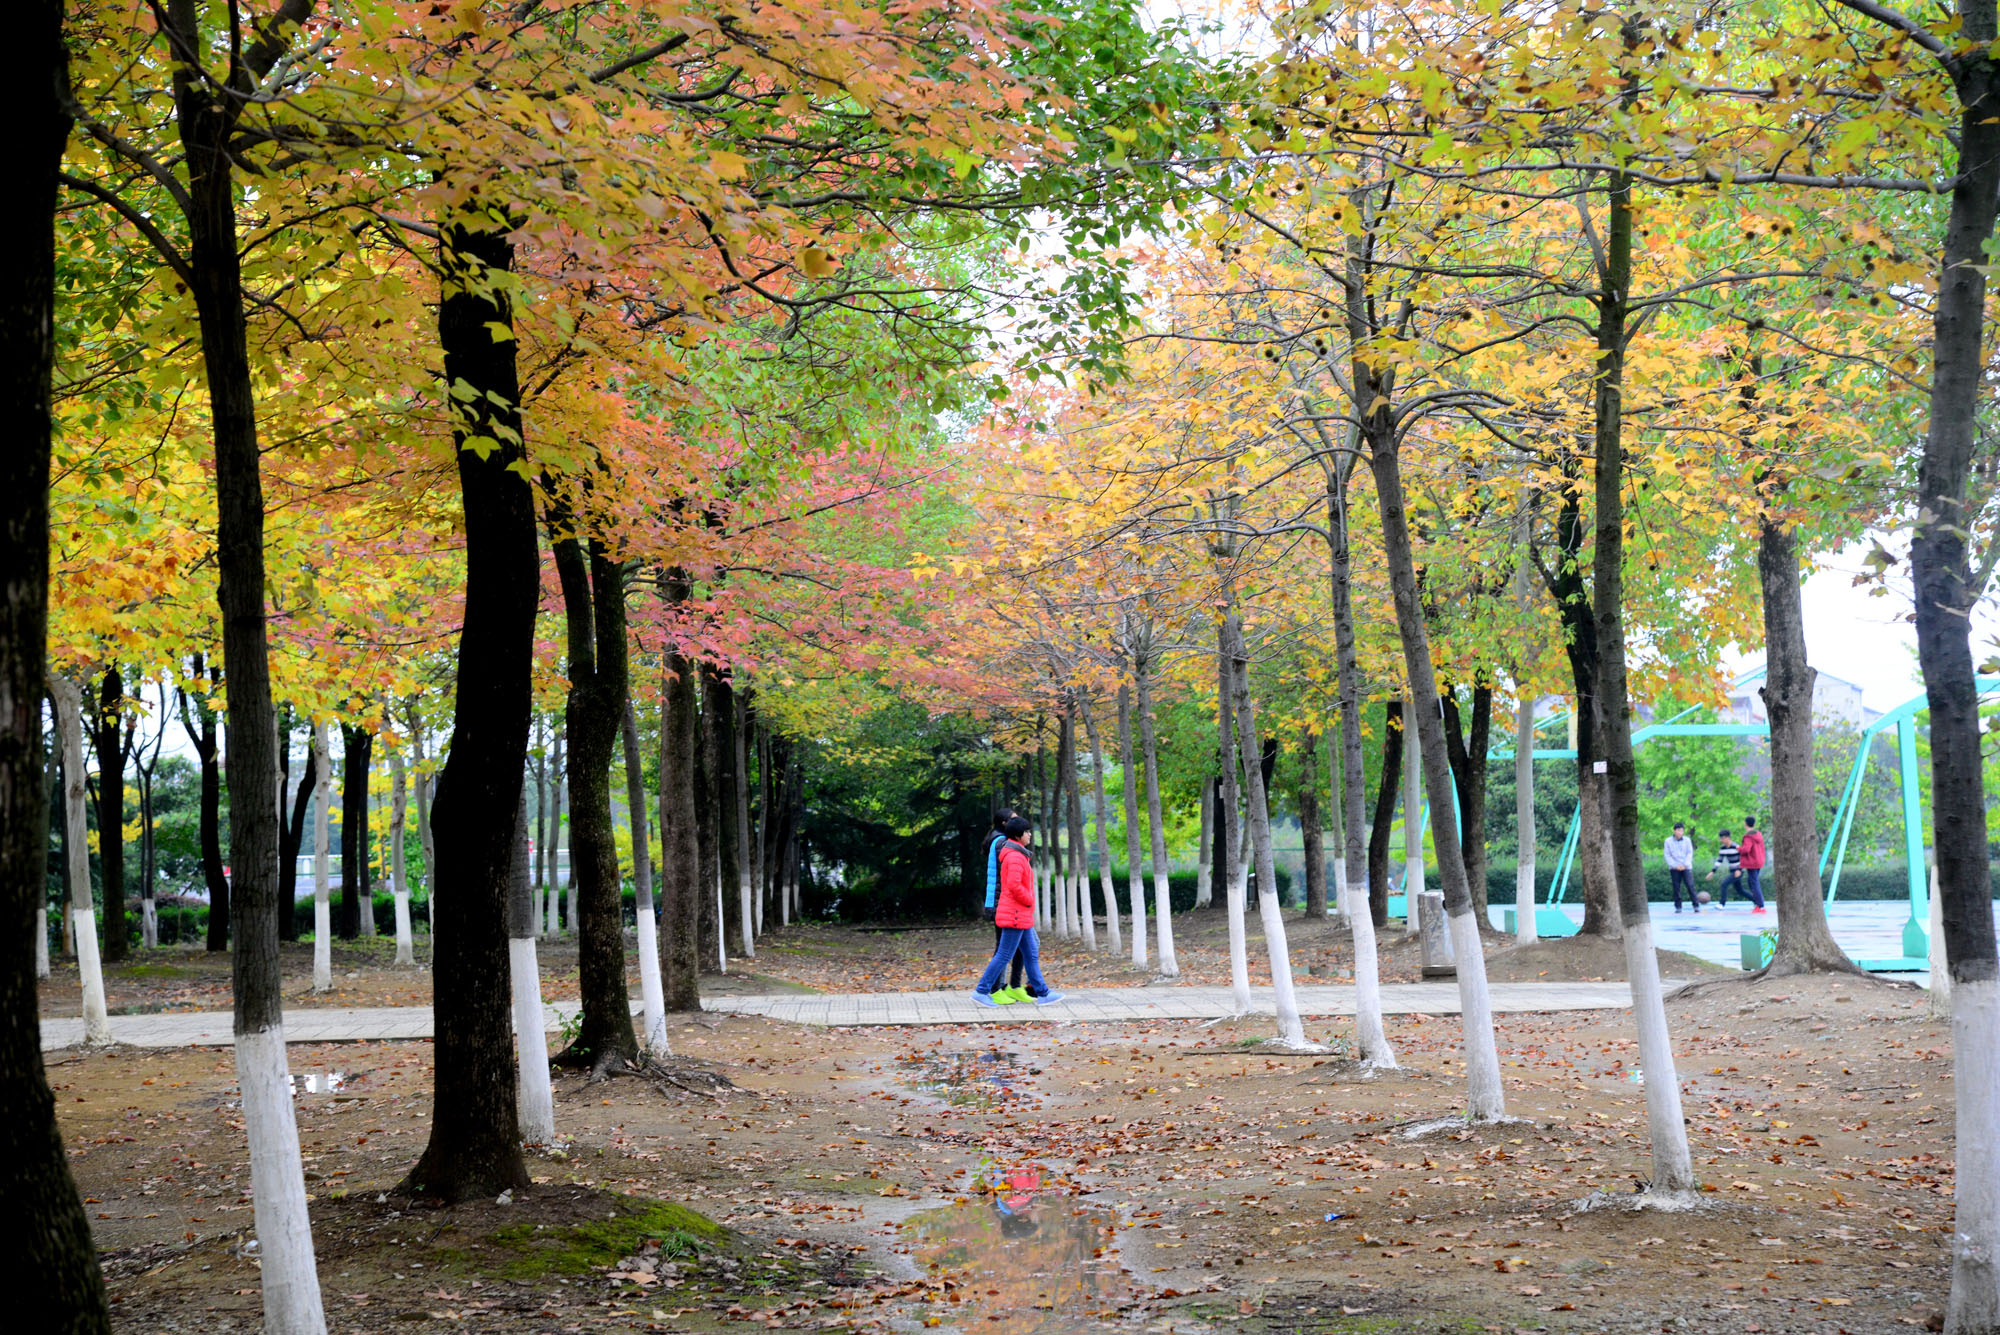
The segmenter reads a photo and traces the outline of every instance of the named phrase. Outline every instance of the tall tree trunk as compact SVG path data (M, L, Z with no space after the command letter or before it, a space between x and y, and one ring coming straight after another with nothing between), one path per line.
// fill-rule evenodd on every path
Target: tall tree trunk
M10 1269L29 1281L10 1286L9 1307L19 1328L59 1335L109 1335L112 1323L88 1220L70 1170L41 1051L35 968L46 963L48 808L41 706L47 675L50 459L55 287L53 224L61 160L70 125L68 70L60 0L30 0L9 14L17 64L0 97L14 139L16 240L0 278L0 455L0 1194L13 1218Z
M343 940L373 935L373 908L369 866L369 825L368 786L374 736L365 727L342 724L343 743L340 850L342 889L338 932Z
M697 708L699 691L696 666L675 647L664 652L659 780L660 785L662 930L661 943L662 988L665 1007L676 1014L700 1010L701 902L705 882L698 830L701 803L697 783L700 723ZM686 584L677 571L670 572L665 582L672 601L684 601Z
M440 256L444 295L438 317L446 380L454 389L454 445L463 496L466 586L458 654L453 730L432 816L439 861L434 877L435 1110L430 1141L402 1188L453 1203L529 1185L519 1140L515 1057L509 1023L510 968L505 915L513 858L509 840L492 838L494 813L516 813L520 808L529 730L534 631L540 592L536 515L525 464L510 290L496 279L513 269L510 222L470 195L443 228Z
M731 791L725 761L726 717L733 711L727 688L713 662L701 663L700 742L698 777L698 807L700 818L702 889L701 898L703 958L716 960L720 969L726 974L728 954L727 919L723 895L727 869L723 865L724 794Z
M1219 855L1214 828L1219 815L1218 782L1214 774L1203 778L1199 800L1199 823L1196 866L1195 909L1206 907L1212 902L1215 874L1214 865Z
M1149 963L1147 929L1146 896L1141 847L1141 830L1138 805L1139 773L1135 768L1131 732L1131 686L1121 682L1118 697L1118 725L1126 835L1127 889L1132 921L1132 965L1143 970Z
M552 859L549 844L549 762L547 728L544 720L537 714L531 729L532 760L534 779L532 791L534 810L534 858L533 877L537 892L534 915L535 934L539 937L546 935L548 928L544 908L551 886Z
M1594 585L1597 641L1601 655L1597 727L1598 751L1606 762L1603 817L1610 837L1647 1108L1654 1170L1650 1191L1678 1198L1696 1187L1661 990L1639 837L1638 786L1632 742L1622 599L1624 544L1622 405L1627 313L1631 281L1631 179L1622 172L1611 172L1600 294L1594 405L1596 431ZM1628 23L1624 35L1628 51L1638 42L1636 24ZM1812 784L1809 766L1803 782Z
M668 1052L652 879L652 865L642 753L635 712L628 687L622 719L622 732L632 844L637 948L641 980L644 1052L664 1054Z
M1135 657L1134 679L1147 805L1147 816L1151 845L1157 954L1159 975L1169 978L1179 977L1179 971L1173 933L1168 860L1158 768L1156 729L1152 708L1150 662L1145 657Z
M281 831L278 916L281 939L296 942L299 936L296 905L298 859L303 847L306 826L312 809L313 797L319 782L315 747L309 744L306 751L304 767L291 801L291 815ZM210 949L218 948L214 943L213 910L211 905ZM289 753L289 732L286 749Z
M1318 736L1308 728L1300 740L1296 800L1301 828L1305 886L1304 915L1309 920L1320 920L1328 915L1326 858L1321 821L1318 781Z
M763 936L767 893L765 876L766 842L769 834L770 772L769 737L761 726L754 706L746 698L745 711L746 736L745 755L755 760L755 782L748 783L750 814L748 829L750 836L749 880L754 908L753 938Z
M330 749L326 723L314 724L314 939L312 986L313 992L325 992L331 988L331 968L330 947L333 934L331 910L330 816L332 787Z
M1219 792L1221 811L1215 835L1223 844L1223 876L1225 891L1232 1003L1235 1015L1247 1015L1253 1006L1248 976L1246 914L1247 871L1243 868L1240 808L1240 775L1232 705L1233 685L1228 623L1225 619L1217 622L1217 701ZM1256 764L1255 757L1248 757L1248 764Z
M1436 818L1436 813L1426 814L1424 776L1421 749L1421 729L1406 727L1403 736L1405 751L1402 768L1403 792L1404 877L1402 889L1405 900L1407 930L1414 935L1418 925L1417 898L1427 889L1423 845L1427 822ZM1405 719L1413 717L1406 702Z
M1078 715L1083 706L1078 694L1072 691L1067 724L1069 733L1068 766L1064 779L1067 796L1067 821L1073 918L1083 939L1086 949L1093 953L1097 951L1096 924L1080 789L1080 748L1077 730Z
M1490 930L1486 874L1487 858L1484 834L1492 697L1491 679L1482 668L1475 672L1469 729L1462 718L1455 689L1447 690L1442 698L1446 740L1452 767L1456 811L1434 811L1432 819L1452 819L1459 831L1461 852L1476 920L1482 931Z
M129 953L126 877L124 871L125 773L130 737L125 727L123 677L115 665L104 672L93 717L92 742L98 761L97 805L104 944L104 958L109 964L124 961Z
M1268 793L1254 703L1250 692L1248 655L1240 615L1233 608L1225 615L1224 624L1242 769L1247 781L1246 810L1257 871L1259 908L1273 985L1279 1045L1296 1050L1308 1048L1290 966L1287 936L1279 900L1269 812Z
M1356 365L1356 393L1377 396L1372 411L1367 413L1369 454L1382 521L1387 571L1400 633L1426 788L1434 795L1450 794L1451 780L1428 636L1420 605L1401 476L1399 452L1385 386L1376 384L1368 368ZM1506 1115L1479 927L1475 920L1454 822L1447 817L1433 822L1432 829L1454 949L1467 1080L1468 1116L1473 1121L1494 1121Z
M555 1127L545 1013L540 983L535 930L539 895L530 873L525 795L516 813L510 845L510 870L506 908L511 1014L516 1046L516 1091L520 1137L526 1145L545 1146L555 1143Z
M400 746L393 745L387 748L392 784L391 800L389 869L394 907L395 965L414 965L411 907L405 855L405 833L408 799L406 768Z
M1390 699L1385 706L1380 778L1368 841L1367 881L1370 919L1375 928L1386 927L1390 872L1389 855L1393 820L1401 777L1405 722L1401 699Z
M1353 743L1344 736L1341 745L1342 765L1348 767L1345 801L1352 816L1346 846L1349 871L1346 881L1346 917L1352 934L1356 996L1356 1046L1365 1067L1393 1069L1398 1066L1393 1048L1387 1038L1381 1001L1376 927L1386 913L1388 818L1386 807L1380 803L1365 851L1366 869L1355 866L1364 855L1360 832L1365 780L1359 761L1359 703L1354 711ZM1395 789L1394 760L1400 753L1391 723L1400 723L1400 715L1385 713L1383 795L1391 806ZM1382 886L1379 910L1370 886ZM1343 733L1349 729L1343 696Z
M1349 497L1357 441L1351 440L1347 453L1330 455L1327 467L1327 502L1330 555L1331 608L1336 648L1336 685L1340 726L1338 755L1341 778L1338 795L1341 808L1343 879L1351 889L1359 889L1368 870L1365 770L1363 750L1361 684L1352 596L1351 554L1352 514Z
M1817 673L1808 660L1803 625L1800 564L1795 531L1766 510L1760 514L1758 559L1767 659L1762 691L1769 723L1771 778L1771 886L1778 908L1778 940L1773 959L1763 974L1774 977L1809 972L1863 973L1833 939L1827 922L1818 866L1819 836L1816 823L1813 758L1813 696Z
M570 797L570 896L577 922L580 1010L577 1036L555 1060L559 1065L584 1068L596 1079L636 1062L639 1044L631 1020L623 941L622 888L613 822L610 772L628 704L628 651L622 566L610 560L602 542L580 538L568 509L552 506L548 527L566 613L568 691L563 728L568 741L567 785Z
M1122 931L1112 872L1107 826L1107 808L1104 785L1105 756L1094 714L1087 697L1081 697L1080 706L1093 758L1094 830L1100 886L1105 903L1108 949L1114 954L1123 954Z
M47 691L54 709L61 756L64 831L63 848L70 895L68 913L79 970L86 1044L99 1045L112 1043L97 936L98 930L88 859L86 763L83 756L82 691L69 679L52 674L47 677Z
M220 827L221 787L216 716L203 696L184 690L179 695L182 724L198 757L200 775L198 834L204 882L208 894L210 910L207 931L207 949L214 952L229 949L230 888L223 855ZM193 660L192 679L198 683L204 672L203 655L196 654Z
M543 929L544 937L553 941L562 935L562 908L567 896L574 893L574 858L566 872L561 854L563 774L565 770L564 729L559 723L555 729L549 761L548 803L548 842L549 874Z
M733 692L735 709L732 719L731 751L735 864L734 886L736 891L740 939L744 958L754 958L755 917L751 876L754 836L749 819L748 744L748 709L751 687Z
M435 923L437 868L430 815L435 794L435 776L428 772L424 746L425 734L422 720L416 717L414 704L411 709L413 746L417 770L414 793L420 846L424 861L427 898L427 922L435 936Z
M1575 867L1582 874L1584 913L1579 935L1618 938L1623 932L1615 906L1615 871L1606 853L1605 832L1594 765L1597 755L1594 721L1598 713L1600 656L1590 591L1586 582L1584 540L1589 530L1582 511L1582 485L1575 475L1574 456L1565 455L1562 465L1564 484L1556 524L1556 560L1553 567L1543 566L1544 580L1556 604L1576 698L1573 719L1578 721L1573 741L1579 808L1579 837L1575 853Z

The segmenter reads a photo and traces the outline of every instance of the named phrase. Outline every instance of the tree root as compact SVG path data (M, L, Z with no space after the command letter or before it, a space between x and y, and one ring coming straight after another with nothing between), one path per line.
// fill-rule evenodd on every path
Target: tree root
M625 1063L606 1072L607 1076L625 1076L645 1080L665 1095L676 1089L713 1098L720 1102L724 1092L747 1093L718 1072L687 1058L642 1056L637 1062Z
M1846 967L1832 967L1820 968L1793 966L1780 970L1775 960L1772 965L1750 973L1713 977L1684 984L1665 995L1665 1001L1694 1000L1720 990L1785 979L1820 977L1864 980L1886 990L1921 990L1914 981L1886 978L1863 970L1849 962Z

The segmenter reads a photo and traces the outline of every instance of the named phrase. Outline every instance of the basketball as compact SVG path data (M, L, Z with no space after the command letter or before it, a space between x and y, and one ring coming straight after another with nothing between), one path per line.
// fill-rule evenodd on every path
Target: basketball
M1712 901L1709 892L1703 890L1697 892L1695 897L1697 904L1707 904Z

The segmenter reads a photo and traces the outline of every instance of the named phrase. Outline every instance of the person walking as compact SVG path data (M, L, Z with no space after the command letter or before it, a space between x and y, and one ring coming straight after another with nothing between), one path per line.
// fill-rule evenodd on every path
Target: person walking
M1717 908L1726 907L1730 890L1734 887L1743 898L1741 869L1739 864L1740 851L1730 830L1726 828L1718 831L1718 849L1716 857L1705 879L1714 879L1718 872L1723 873L1723 880L1719 889L1716 904Z
M1686 835L1684 822L1675 822L1672 832L1662 845L1665 863L1669 873L1675 910L1677 914L1681 911L1681 895L1685 889L1689 904L1696 914L1700 909L1692 879L1694 849L1691 839Z
M1000 943L975 987L974 1000L982 1006L996 1007L1001 1004L993 995L1010 961L1018 955L1024 967L1027 994L1035 1004L1046 1005L1061 1001L1063 995L1050 990L1039 969L1039 949L1035 929L1035 893L1034 874L1026 843L1031 826L1027 818L1017 815L1007 822L1004 832L1007 837L999 852L999 882L995 921L1001 932Z
M1004 827L1018 815L1013 808L1002 807L996 814L985 848L987 873L984 917L995 924L995 951L1000 947L1003 930L997 920L1000 851L1007 838ZM1003 1005L1030 1002L1032 998L1023 987L1023 963L1017 952L1011 959L1011 981L1007 987L996 987L992 995L995 1003Z
M1761 886L1761 874L1767 864L1766 847L1763 834L1756 828L1755 816L1745 816L1744 821L1745 832L1739 844L1740 853L1739 858L1744 877L1744 891L1754 904L1753 915L1767 912Z

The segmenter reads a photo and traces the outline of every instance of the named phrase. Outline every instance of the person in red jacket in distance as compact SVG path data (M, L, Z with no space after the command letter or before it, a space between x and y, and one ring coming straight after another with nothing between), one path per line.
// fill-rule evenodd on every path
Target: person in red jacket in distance
M1000 930L1000 942L975 988L974 1000L983 1006L998 1007L992 995L1010 962L1017 958L1024 968L1028 994L1039 1006L1061 1001L1063 996L1050 990L1039 969L1039 951L1034 922L1035 904L1034 873L1025 842L1032 824L1018 814L1003 827L1007 837L999 852L999 890L994 921Z

